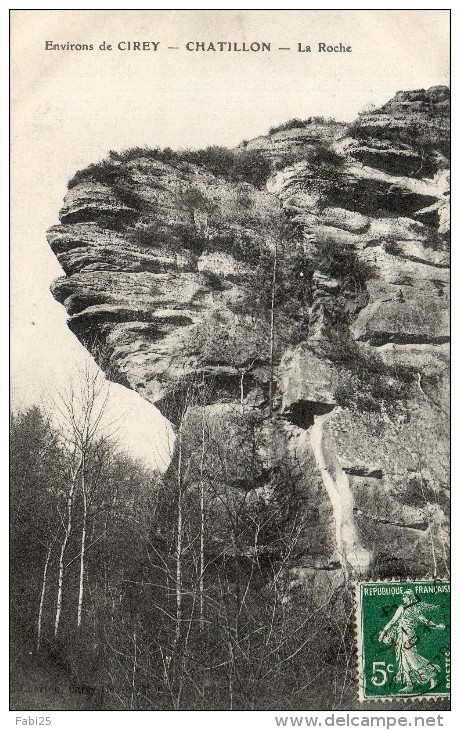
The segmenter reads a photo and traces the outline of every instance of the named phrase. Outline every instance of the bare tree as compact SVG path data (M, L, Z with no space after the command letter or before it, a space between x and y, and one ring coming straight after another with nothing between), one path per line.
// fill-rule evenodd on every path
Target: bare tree
M63 537L60 551L55 620L55 636L58 632L62 609L62 601L65 567L65 554L73 528L74 509L75 497L78 489L81 499L81 524L79 560L79 572L77 614L77 626L81 627L85 579L88 515L88 502L90 485L88 481L88 464L91 452L103 430L113 425L103 422L106 414L109 394L109 386L102 373L89 358L78 375L76 382L72 382L66 389L59 392L55 402L62 437L69 453L67 506Z
M206 452L206 423L204 406L203 405L201 416L201 445L200 468L200 553L199 576L199 610L200 630L204 631L204 584L205 562L205 530L206 526L205 521L205 492L204 467Z
M60 624L62 608L62 601L64 584L65 556L73 525L73 513L75 489L79 471L81 467L81 461L79 461L76 466L71 464L69 470L69 485L66 503L66 521L63 520L64 534L61 543L59 556L58 579L56 603L54 626L54 634L57 635Z
M180 641L182 630L182 572L183 532L183 481L182 442L183 417L181 415L177 437L177 451L178 455L177 464L177 512L176 535L176 586L175 590L176 596L176 616L175 639L176 644Z
M36 648L38 652L40 650L42 634L42 630L43 612L46 592L48 571L51 559L53 544L50 544L47 551L44 566L42 580L42 585L40 593L40 597L38 613L37 628L37 637Z
M274 368L274 353L275 331L275 302L277 278L278 248L278 243L276 239L275 246L272 275L271 294L270 325L270 335L269 358L270 373L269 384L269 411L272 415L273 407Z

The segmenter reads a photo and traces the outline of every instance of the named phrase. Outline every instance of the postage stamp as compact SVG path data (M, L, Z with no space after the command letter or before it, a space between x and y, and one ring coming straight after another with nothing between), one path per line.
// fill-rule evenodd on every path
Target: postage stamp
M360 582L357 586L357 617L358 671L360 687L360 700L381 700L406 697L410 698L449 697L451 680L450 667L450 582L445 580L397 581Z

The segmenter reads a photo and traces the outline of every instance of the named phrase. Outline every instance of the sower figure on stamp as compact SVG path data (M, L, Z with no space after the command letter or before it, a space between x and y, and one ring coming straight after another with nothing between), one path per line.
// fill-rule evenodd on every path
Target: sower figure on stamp
M412 590L408 589L403 592L403 605L398 607L394 615L381 632L378 637L380 641L386 644L395 644L397 667L396 682L404 685L399 691L403 693L412 693L414 684L424 684L429 682L429 689L434 689L438 675L440 671L440 666L431 662L420 654L417 649L418 638L417 629L420 623L431 629L445 629L445 624L437 624L424 616L422 611L436 608L437 607L419 601Z

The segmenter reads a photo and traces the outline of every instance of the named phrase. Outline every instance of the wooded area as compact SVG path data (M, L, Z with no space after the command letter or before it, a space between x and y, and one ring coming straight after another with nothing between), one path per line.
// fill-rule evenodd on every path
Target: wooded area
M334 696L337 707L344 706L352 693L352 603L344 589L308 592L297 586L288 569L302 530L308 529L309 514L289 473L296 465L287 464L279 484L279 493L268 501L249 488L260 468L255 444L261 437L260 424L243 413L244 407L231 404L225 421L205 416L203 383L193 383L182 392L174 458L164 475L146 468L118 450L115 437L102 433L107 387L101 373L88 367L81 375L79 386L57 396L52 417L36 406L11 415L11 619L13 664L12 685L27 685L29 702L38 707L47 699L38 689L58 673L62 693L60 709L75 709L74 689L78 687L78 709L269 709L307 704L320 707L323 699L317 680ZM249 489L232 489L235 465L229 461L221 431L233 420L238 427L228 433L227 440L239 439Z

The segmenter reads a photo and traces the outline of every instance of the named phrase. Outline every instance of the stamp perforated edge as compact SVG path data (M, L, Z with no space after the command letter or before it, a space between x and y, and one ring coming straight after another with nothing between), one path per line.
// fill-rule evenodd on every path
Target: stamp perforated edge
M404 695L393 695L386 697L368 697L364 696L363 652L361 610L361 586L365 584L374 583L388 584L448 582L450 585L450 577L417 578L400 578L374 579L370 577L365 580L357 580L353 581L352 590L352 594L354 606L354 627L356 651L356 680L358 691L358 701L361 703L365 702L380 703L391 703L395 701L408 703L413 702L432 702L442 700L450 700L450 693L440 694Z

